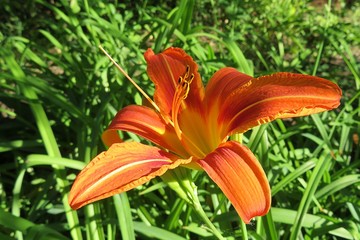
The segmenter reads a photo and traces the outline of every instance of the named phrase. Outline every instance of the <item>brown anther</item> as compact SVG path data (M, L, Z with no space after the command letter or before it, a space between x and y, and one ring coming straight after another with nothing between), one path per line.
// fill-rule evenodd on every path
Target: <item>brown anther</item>
M190 67L188 64L186 67L186 71L183 76L180 76L178 82L178 87L176 88L180 89L177 91L182 91L182 94L179 96L181 96L183 100L187 98L190 88L190 85L194 78L195 77L193 73L190 74Z

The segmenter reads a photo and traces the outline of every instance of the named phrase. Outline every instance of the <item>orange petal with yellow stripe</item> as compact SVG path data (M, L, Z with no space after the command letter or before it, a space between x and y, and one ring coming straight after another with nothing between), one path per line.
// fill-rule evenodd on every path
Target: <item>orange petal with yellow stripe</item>
M147 182L153 178L164 174L168 169L172 169L182 164L188 164L191 160L182 159L174 160L176 157L155 147L149 146L134 142L113 144L107 151L100 154L87 165L76 178L69 195L69 204L73 209L77 209L87 204L134 188Z
M150 78L153 82L155 86L154 100L164 114L170 117L173 104L173 100L176 88L178 84L179 77L184 75L189 67L189 75L194 74L194 78L191 83L190 90L184 103L191 103L191 106L195 107L199 106L204 94L204 88L198 70L198 66L190 56L183 50L179 48L173 48L171 47L160 53L156 54L149 48L144 55L147 62L147 71Z
M271 193L268 181L264 172L260 164L250 150L246 147L237 142L230 141L220 145L217 149L208 155L202 160L198 160L197 163L207 172L210 177L219 187L230 201L243 221L248 224L253 217L265 215L269 210L271 203Z
M118 130L131 132L143 137L151 141L157 145L167 149L173 152L175 152L184 157L188 156L177 136L172 126L165 123L163 119L153 109L143 106L129 105L118 112L102 136L103 142L108 146L112 146L110 145L117 142L121 142L119 136L117 132Z
M234 93L234 91L240 89L245 86L253 77L240 72L233 68L229 67L225 67L217 71L211 78L208 83L206 87L205 94L208 108L214 107L218 103L223 103L227 97Z
M280 118L286 118L303 116L321 112L339 107L341 95L341 91L339 87L330 81L318 77L300 74L288 73L277 73L274 74L252 79L244 84L234 88L232 93L222 100L218 121L220 125L227 125L222 134L227 135L237 132L244 132L251 128L271 121Z

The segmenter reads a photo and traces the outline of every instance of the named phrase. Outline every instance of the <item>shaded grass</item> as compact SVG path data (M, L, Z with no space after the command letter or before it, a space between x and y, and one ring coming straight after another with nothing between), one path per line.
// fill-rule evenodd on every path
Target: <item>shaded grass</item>
M204 209L212 221L225 236L232 239L248 236L255 239L268 238L294 239L299 236L306 239L356 238L360 229L359 162L359 103L359 57L360 35L356 28L360 22L349 22L335 5L315 7L304 1L251 1L238 5L236 1L180 1L176 4L152 2L61 1L50 5L48 1L36 0L20 5L14 1L7 1L2 13L0 60L0 102L1 118L0 149L2 160L0 164L0 237L6 239L120 239L204 239L213 237L189 206L157 178L136 189L90 205L78 211L71 211L66 203L69 186L80 169L104 148L99 137L119 108L132 103L141 104L141 95L112 66L98 48L101 43L144 90L151 94L153 89L146 73L146 67L142 54L149 46L158 52L170 46L183 47L198 63L205 83L218 68L231 65L244 72L256 76L276 71L296 71L328 78L336 82L342 87L344 95L341 107L337 110L310 117L280 121L256 128L243 136L243 142L254 151L267 172L272 188L273 208L269 214L247 226L241 225L239 217L216 185L204 173L193 172ZM356 18L359 14L355 5L345 10Z

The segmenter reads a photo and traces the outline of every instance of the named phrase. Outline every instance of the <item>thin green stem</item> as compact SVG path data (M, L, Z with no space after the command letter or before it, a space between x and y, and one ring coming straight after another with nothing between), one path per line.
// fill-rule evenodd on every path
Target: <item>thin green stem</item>
M213 224L208 217L203 209L197 196L198 195L192 194L194 197L192 200L192 205L194 209L198 215L206 224L210 229L215 236L219 239L225 239L218 230Z
M240 225L242 232L242 239L245 240L249 239L248 236L247 229L246 225L244 221L240 220L240 224L242 225Z
M220 232L214 225L210 220L205 212L202 207L197 193L197 188L192 179L192 177L189 169L181 168L177 168L167 172L161 176L162 178L168 185L171 188L183 199L190 205L191 205L200 218L201 218L215 236L219 239L225 239Z

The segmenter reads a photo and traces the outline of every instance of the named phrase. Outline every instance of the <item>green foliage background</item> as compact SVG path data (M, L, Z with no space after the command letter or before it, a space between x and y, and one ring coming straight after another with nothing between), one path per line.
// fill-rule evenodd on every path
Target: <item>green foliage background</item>
M343 91L342 104L338 109L314 116L275 122L257 128L245 134L243 140L255 153L267 172L272 187L273 203L271 212L265 217L259 218L244 228L234 210L219 189L202 173L194 172L203 207L211 220L228 239L297 239L359 239L360 223L359 119L360 113L360 4L356 1L300 1L290 0L194 1L110 1L66 0L55 1L35 0L19 1L3 0L0 9L0 239L210 239L215 238L187 204L158 179L136 189L93 204L75 212L67 204L67 194L76 174L98 153L105 149L100 139L101 134L118 110L129 104L141 104L141 95L111 64L98 47L100 43L144 90L150 94L154 91L147 75L143 53L149 47L159 52L170 46L182 47L197 61L205 84L214 72L223 66L232 66L251 75L258 76L279 71L301 72L327 78L339 84ZM129 134L125 138L139 140L136 136Z

